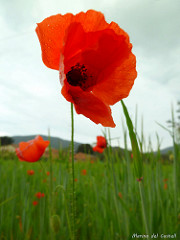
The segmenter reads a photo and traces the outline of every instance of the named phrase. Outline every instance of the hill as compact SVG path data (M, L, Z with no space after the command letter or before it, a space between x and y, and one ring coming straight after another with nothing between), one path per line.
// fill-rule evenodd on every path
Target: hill
M51 144L52 148L57 149L61 148L65 149L69 147L70 143L70 141L66 140L56 137L51 137ZM25 142L30 140L36 137L38 135L30 135L26 136L13 136L12 138L14 142L13 143L17 145L20 143L18 142ZM173 147L166 147L168 148L161 149L161 154L166 154L170 151L173 151ZM74 148L76 152L78 148L82 143L76 142L75 142L74 143ZM117 147L113 147L111 148L115 151L119 150L123 152L125 150L122 148ZM44 140L48 140L48 136L42 135L40 136L42 136ZM157 152L155 151L154 153L156 154ZM130 148L129 151L131 151Z

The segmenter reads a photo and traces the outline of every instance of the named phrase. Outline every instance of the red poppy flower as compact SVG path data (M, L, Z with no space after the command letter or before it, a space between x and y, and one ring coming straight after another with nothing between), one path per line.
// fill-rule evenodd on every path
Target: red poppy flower
M73 180L76 182L79 180L76 178Z
M130 42L128 34L119 27L115 22L107 23L102 13L93 10L89 10L85 13L81 12L75 15L68 13L64 15L59 14L45 18L42 22L37 24L36 32L38 36L41 46L43 63L48 67L59 71L62 87L61 91L66 100L73 103L78 114L82 114L90 119L97 124L101 123L104 127L116 127L111 114L110 105L114 105L115 103L128 96L137 75L136 68L136 57L131 53L132 45Z
M38 201L33 201L33 205L36 206L38 203Z
M35 195L36 197L40 199L41 197L45 197L45 194L40 192L37 192Z
M48 177L50 174L49 170L46 174L47 174Z
M102 153L107 146L107 142L105 137L101 136L97 136L97 142L95 147L93 147L93 151L97 152Z
M81 174L84 175L88 174L87 173L87 171L88 170L85 169L81 170Z
M34 175L34 170L27 170L27 174L30 175Z
M41 197L41 192L39 192L35 194L36 197L40 199Z
M36 138L27 142L20 142L19 146L20 147L16 149L16 153L19 159L19 160L24 161L30 162L34 162L38 161L43 154L46 148L49 144L49 141L44 141L42 137L40 136L36 136Z

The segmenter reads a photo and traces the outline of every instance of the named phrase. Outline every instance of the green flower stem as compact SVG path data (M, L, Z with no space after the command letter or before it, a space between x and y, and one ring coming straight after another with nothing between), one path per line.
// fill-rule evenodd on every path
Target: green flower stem
M52 151L51 146L50 135L50 131L48 128L48 139L50 143L49 146L49 151L50 167L50 180L49 191L50 189L49 198L49 211L50 217L49 221L50 225L50 235L51 239L54 239L54 233L51 228L51 218L53 214L53 176L52 161Z
M73 107L73 103L71 103L71 152L72 168L72 236L73 236L72 240L75 240L75 214L76 216L75 211L75 183L74 181L75 177L74 162L74 120Z
M173 147L174 158L173 161L173 169L174 173L173 171L174 181L174 201L175 209L174 207L175 212L175 216L177 217L177 213L178 199L178 179L177 172L178 166L177 161L178 149L176 141L175 125L174 110L172 105L172 131Z

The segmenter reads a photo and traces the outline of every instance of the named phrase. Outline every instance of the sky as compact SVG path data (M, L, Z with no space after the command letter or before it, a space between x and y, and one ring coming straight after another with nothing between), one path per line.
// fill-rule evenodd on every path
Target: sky
M136 55L138 76L129 95L124 101L131 117L134 123L137 113L137 131L140 136L142 128L142 124L147 146L150 138L154 149L157 147L157 133L161 143L161 149L172 145L172 140L168 133L162 128L157 123L167 126L166 120L171 119L171 114L172 104L175 110L180 99L180 40L180 0L145 0L79 0L75 1L71 0L25 0L13 0L9 1L5 0L0 0L0 103L0 136L6 135L11 136L17 135L48 134L48 127L52 136L56 136L68 140L71 138L71 126L70 103L65 100L61 94L61 88L58 71L47 68L42 62L40 45L35 32L36 23L40 22L47 17L59 13L64 14L68 12L76 13L92 9L103 12L107 22L115 21L123 29L129 34L130 40L133 45L132 51ZM97 135L102 135L104 129L101 125L97 125L83 116L75 113L75 141L85 143L95 143ZM119 101L112 108L112 114L117 127L110 130L113 145L117 145L124 146L124 142L122 122L125 124L121 105Z

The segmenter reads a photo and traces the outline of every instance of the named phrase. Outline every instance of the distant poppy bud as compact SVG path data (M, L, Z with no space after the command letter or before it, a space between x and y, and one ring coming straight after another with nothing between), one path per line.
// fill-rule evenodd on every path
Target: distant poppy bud
M48 177L50 174L49 170L46 174L47 174Z
M120 192L119 191L118 195L121 199L122 197L122 193Z
M81 12L75 15L68 13L64 15L60 14L48 17L41 22L37 24L36 32L40 42L42 53L42 60L46 66L59 71L60 80L62 87L61 93L66 100L74 104L75 109L78 114L82 114L97 124L101 124L106 127L115 127L111 112L110 106L127 97L132 87L137 76L136 67L136 59L131 50L133 45L130 42L128 34L118 26L115 22L107 23L102 13L94 10L89 10L86 12Z
M96 152L102 153L107 146L107 142L105 137L101 136L97 136L97 142L95 147L93 147L93 151Z
M79 180L76 178L73 180L76 182Z
M139 182L141 182L143 179L143 177L141 177L136 180Z
M167 183L164 183L164 188L166 191L168 187Z
M27 173L29 175L33 175L34 174L34 170L28 170Z
M16 153L19 159L19 160L24 161L30 162L34 162L38 161L43 154L46 148L49 144L49 141L44 141L42 137L40 136L36 136L36 138L27 142L20 142L19 144L19 148L16 149Z

